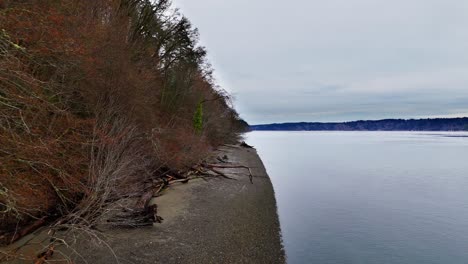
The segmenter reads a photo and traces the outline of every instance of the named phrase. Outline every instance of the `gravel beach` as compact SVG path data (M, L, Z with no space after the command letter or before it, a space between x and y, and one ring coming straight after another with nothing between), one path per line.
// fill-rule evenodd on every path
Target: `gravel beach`
M152 227L132 229L109 229L104 232L115 255L111 254L107 246L97 247L92 243L86 241L80 242L77 253L73 258L74 263L285 263L285 257L281 242L281 235L273 187L260 158L255 149L236 146L224 146L215 153L219 157L226 155L230 163L251 167L253 178L253 185L249 180L247 168L224 168L219 170L233 178L213 177L193 180L186 184L179 183L172 185L164 191L162 196L152 199L158 206L158 215L164 218L163 222Z

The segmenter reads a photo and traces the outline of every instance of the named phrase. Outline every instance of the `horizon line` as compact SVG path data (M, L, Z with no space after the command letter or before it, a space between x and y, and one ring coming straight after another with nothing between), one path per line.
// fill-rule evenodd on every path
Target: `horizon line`
M390 120L403 120L407 121L412 120L426 120L447 119L463 119L468 118L468 116L461 116L459 117L438 117L416 118L393 118L371 119L359 119L347 121L292 121L267 123L263 123L259 124L249 125L250 126L270 125L277 124L288 124L307 123L322 123L320 124L341 123L362 122L372 122Z

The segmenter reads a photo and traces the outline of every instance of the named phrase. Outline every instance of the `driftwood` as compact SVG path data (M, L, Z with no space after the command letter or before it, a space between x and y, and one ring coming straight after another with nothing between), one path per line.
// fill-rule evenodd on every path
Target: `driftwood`
M131 227L150 226L154 223L162 223L163 218L157 215L157 204L149 205L152 198L156 196L166 187L171 184L178 183L188 183L190 179L180 174L176 174L177 178L167 174L162 178L163 182L158 182L150 187L149 186L149 190L143 193L140 198L135 205L135 209L125 209L122 213L118 214L107 220L110 223L115 226L126 227Z
M232 180L236 180L218 169L225 168L244 168L248 170L250 182L253 183L253 176L250 168L242 165L234 165L227 162L227 156L216 158L222 164L215 164L203 163L192 167L190 171L183 173L172 171L168 171L157 181L147 187L147 191L143 192L132 209L127 208L120 213L107 220L111 224L115 226L128 227L150 226L154 223L159 223L164 219L157 215L157 205L150 205L151 199L159 194L165 188L170 184L179 183L187 183L191 179L200 177L199 175L208 175L208 170L221 177ZM39 219L17 232L9 239L9 243L15 242L42 226L46 224L49 217L46 216ZM39 257L35 263L44 263L53 253L53 247L51 247ZM56 225L58 225L65 220L61 219Z
M150 201L154 196L159 194L164 188L172 182L188 182L188 179L184 179L168 181L167 179L163 178L163 181L153 185L149 189L149 190L143 193L140 198L132 209L125 209L119 214L115 215L110 219L106 221L110 223L115 226L126 227L133 227L150 226L154 223L162 223L163 218L157 215L157 204L150 205Z
M226 147L235 148L240 148L242 147L238 145L228 144L223 144L222 146Z
M167 180L163 178L163 182L158 185L152 187L146 192L141 196L136 205L136 207L142 209L147 207L151 199L152 198L156 196L166 187L171 184L180 182L181 183L188 183L190 179L191 178L187 178L183 177L185 178L177 179Z
M160 194L160 192L170 184L179 183L187 183L190 179L197 178L205 178L202 176L220 176L227 179L236 180L218 169L224 169L243 168L248 170L250 182L253 184L253 175L250 167L236 164L232 164L227 161L228 157L225 155L222 157L216 157L220 164L212 164L204 162L192 167L188 172L182 172L166 170L162 174L159 179L150 184L136 202L135 206L130 209L126 208L120 213L113 216L107 220L111 225L123 227L131 227L150 226L154 223L159 223L164 219L157 215L157 204L150 205L151 199ZM17 232L9 239L9 243L15 242L44 225L48 222L50 216L46 216L39 219ZM45 263L49 257L53 254L53 247L51 247L40 255L35 263ZM225 145L232 147L241 147L253 148L244 142L240 145ZM7 238L6 234L0 234L0 238L2 237ZM56 226L65 220L62 219L57 222ZM215 175L209 173L209 171L213 172ZM113 202L110 200L106 202Z
M224 160L220 157L217 157L217 160L222 163L226 163L228 162Z
M49 258L54 254L54 245L50 245L47 250L39 255L37 259L34 263L35 264L41 264L46 263Z
M224 177L224 178L232 180L237 180L233 178L228 176L222 172L211 167L207 167L207 169L215 173L220 176Z
M179 182L184 183L188 183L190 179L191 178L184 178L186 179L183 179L173 180L168 183L171 184Z
M135 206L135 207L139 209L143 209L146 208L149 203L149 202L153 196L154 196L155 192L153 188L150 188L152 189L148 191L143 194L138 201ZM162 184L161 187L163 186Z
M253 146L249 145L244 141L240 144L241 147L250 148L255 148Z
M216 158L219 162L224 163L228 163L228 157L227 155L223 155L223 157L219 157L219 156Z
M169 185L169 181L163 177L163 181L151 186L148 191L144 192L143 194L137 202L135 206L138 209L144 209L148 207L150 201L154 196L158 194L168 185Z
M152 204L154 205L150 205L143 209L139 208L133 209L125 209L122 213L115 215L110 219L107 220L107 222L114 226L123 227L134 227L151 226L155 223L162 223L163 218L157 215L157 204Z
M154 204L148 208L148 211L151 216L153 216L152 221L158 223L162 223L163 218L157 215L158 211L157 213L157 206L158 205Z
M207 173L205 172L204 172L201 165L199 164L200 165L196 165L191 168L191 170L196 172L197 173L203 175Z
M248 170L249 172L249 179L252 185L253 183L253 175L250 167L245 166L241 165L231 165L209 164L203 164L204 167L214 172L215 172L224 177L226 177L230 179L234 179L232 178L227 176L223 173L218 170L215 169L217 168L243 168Z

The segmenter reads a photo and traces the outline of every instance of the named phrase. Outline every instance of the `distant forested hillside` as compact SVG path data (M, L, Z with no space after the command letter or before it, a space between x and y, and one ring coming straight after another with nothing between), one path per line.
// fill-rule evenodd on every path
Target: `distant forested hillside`
M282 131L365 131L468 131L468 117L463 118L448 118L426 119L411 119L407 120L401 119L388 119L373 121L368 121L336 122L328 123L310 122L288 123L281 123L257 125L250 126L251 130Z

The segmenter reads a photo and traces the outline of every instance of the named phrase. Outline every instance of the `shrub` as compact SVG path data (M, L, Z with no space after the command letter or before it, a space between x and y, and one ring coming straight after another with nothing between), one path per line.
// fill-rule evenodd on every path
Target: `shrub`
M117 199L119 195L136 194L148 177L156 177L161 166L179 170L187 169L204 158L214 146L236 140L242 131L242 123L229 101L229 96L217 87L213 80L205 49L198 44L198 33L188 20L171 7L170 1L126 0L67 1L26 0L22 1L4 1L0 6L0 149L0 235L43 216L55 217L70 215L69 221L94 219L101 213L104 202L109 199Z

